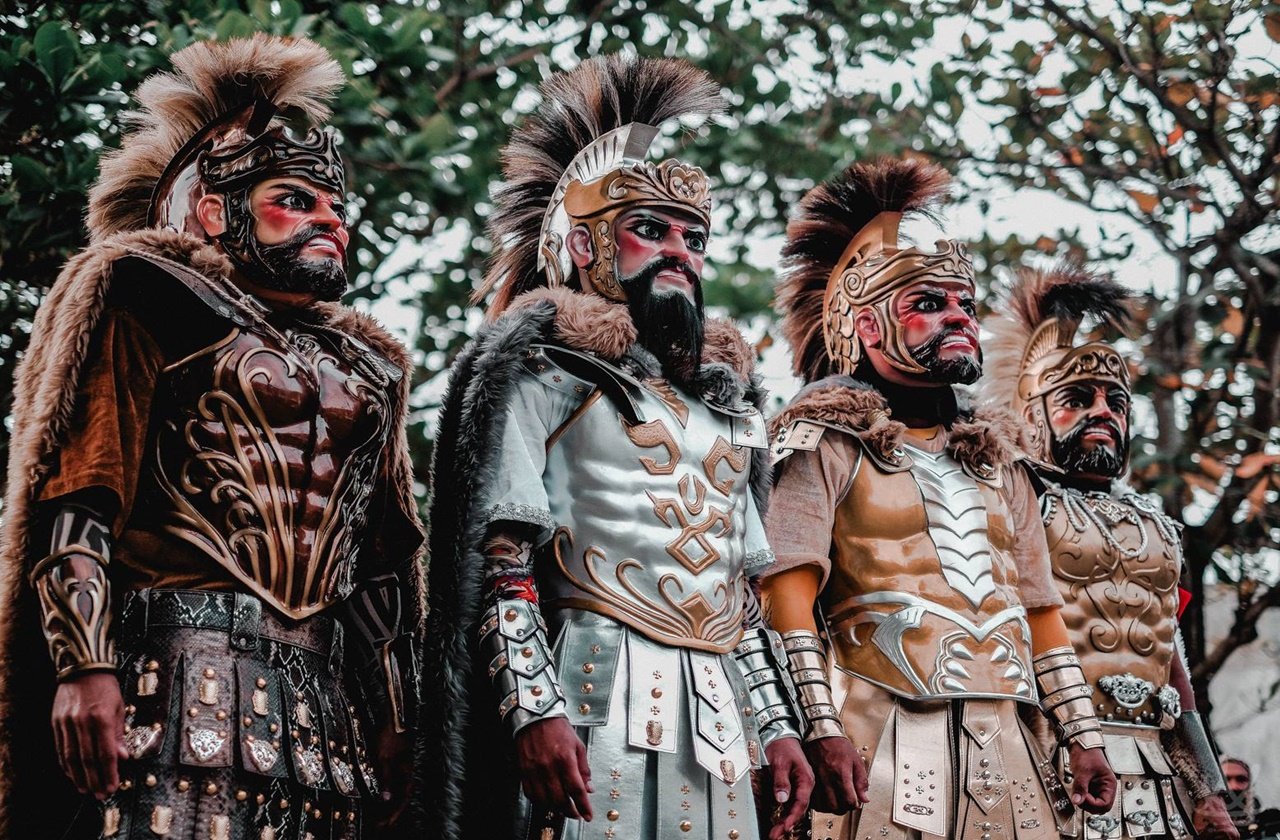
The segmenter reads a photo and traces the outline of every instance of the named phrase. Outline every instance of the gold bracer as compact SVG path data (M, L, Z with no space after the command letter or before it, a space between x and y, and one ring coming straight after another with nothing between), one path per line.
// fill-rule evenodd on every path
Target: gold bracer
M1092 704L1092 688L1086 680L1076 655L1071 647L1064 646L1045 651L1033 659L1033 667L1040 690L1042 708L1057 724L1062 742L1074 741L1083 748L1090 749L1104 747L1100 723L1094 714Z
M806 727L805 741L812 741L829 737L845 737L845 732L840 722L827 672L827 659L824 646L817 634L808 630L800 629L782 633L783 648L787 654L789 670L796 688L797 701Z
M30 582L39 597L43 629L59 682L86 672L116 670L114 643L111 637L110 585L106 572L107 560L99 553L82 546L72 545L61 548L38 562L30 575ZM74 558L86 558L92 562L88 574L80 578L74 563Z

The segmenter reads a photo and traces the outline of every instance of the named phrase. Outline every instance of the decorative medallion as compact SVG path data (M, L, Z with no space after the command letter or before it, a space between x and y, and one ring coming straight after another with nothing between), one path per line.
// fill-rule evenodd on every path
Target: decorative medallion
M325 776L323 759L318 750L310 749L304 749L299 746L298 751L299 760L298 765L300 774L304 783L312 787L317 787Z
M1117 833L1121 826L1121 822L1119 818L1109 815L1092 815L1087 818L1087 823L1090 828L1100 833L1104 838L1108 838Z
M230 840L231 834L231 828L230 817L226 815L216 815L211 818L209 836L210 840Z
M226 740L225 734L210 729L197 727L189 727L187 734L188 743L197 761L204 763L209 761L220 752Z
M354 795L356 790L354 773L350 764L333 756L330 761L331 774L336 787L341 794L348 796Z
M261 689L255 689L251 700L254 713L260 716L266 716L269 711L269 702L267 692Z
M735 767L733 761L726 759L720 761L720 769L722 777L724 781L731 784L736 780Z
M246 739L243 743L253 764L261 773L269 773L278 760L279 754L276 748L267 741L254 739L250 740Z
M167 836L171 830L173 819L173 812L171 807L158 805L154 807L151 815L149 827L152 832L159 836Z
M305 699L299 699L295 707L295 717L298 725L304 728L310 728L313 726L312 713L308 703Z
M158 686L158 675L153 672L145 672L138 676L136 692L138 696L151 696L156 693Z
M125 735L125 743L131 758L136 760L144 757L158 749L163 728L161 724L157 723L149 726L139 726L130 728Z
M103 818L102 837L113 837L118 834L120 826L120 813L119 808L114 805L105 809L103 813Z
M1130 709L1135 709L1143 705L1155 689L1154 684L1131 673L1126 673L1122 675L1111 675L1103 676L1099 681L1099 687L1113 698L1120 706Z
M1180 694L1175 688L1169 685L1165 685L1158 690L1157 698L1164 711L1174 718L1180 717L1182 711Z
M657 720L649 720L646 725L646 733L648 745L657 746L662 743L663 731L663 727L661 722Z

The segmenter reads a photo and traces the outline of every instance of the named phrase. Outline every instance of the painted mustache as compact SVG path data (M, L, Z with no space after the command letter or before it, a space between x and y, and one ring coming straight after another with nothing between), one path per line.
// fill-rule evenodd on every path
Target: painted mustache
M1117 444L1121 443L1123 433L1119 425L1115 420L1105 419L1092 419L1084 421L1064 437L1064 440L1072 443L1079 442L1090 430L1101 429L1110 433L1113 441Z
M656 259L644 266L634 274L622 279L623 285L634 283L651 283L662 271L673 270L681 272L692 286L696 286L699 281L699 276L688 263L676 257L669 256Z

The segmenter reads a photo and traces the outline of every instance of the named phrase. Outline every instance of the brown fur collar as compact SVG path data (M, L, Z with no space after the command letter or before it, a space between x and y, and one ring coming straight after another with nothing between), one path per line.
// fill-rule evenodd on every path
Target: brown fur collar
M0 526L0 615L7 618L0 622L0 717L8 725L0 743L0 767L13 768L23 763L12 760L19 733L49 726L48 696L42 693L51 671L38 628L24 626L36 623L31 589L24 583L29 560L28 534L34 501L58 445L70 426L81 372L96 328L104 309L117 261L132 254L158 257L197 271L214 282L229 282L230 264L218 249L190 235L154 229L113 234L90 246L68 262L37 312L29 348L15 374L13 416L3 522ZM404 347L371 317L334 303L317 305L327 323L356 336L404 370L393 403L395 435L388 450L388 468L403 514L421 530L411 489L411 468L403 419L410 387L410 358ZM16 800L13 773L0 777L0 837L9 837L27 803ZM421 595L421 575L414 576Z
M907 427L892 418L885 397L874 387L848 376L836 375L819 380L803 388L783 410L770 421L770 435L798 420L810 420L833 425L848 432L881 457L889 458L893 450L899 447ZM1021 425L1011 413L1002 410L984 409L975 413L963 415L949 428L947 450L959 461L973 465L987 464L997 467L1005 467L1022 457Z
M637 332L625 304L612 302L598 295L581 293L564 287L552 288L533 289L517 297L503 315L545 302L555 304L554 337L572 349L593 353L608 362L619 364L637 341ZM746 381L754 371L755 354L735 325L728 320L711 318L706 321L703 357L703 364L724 364Z

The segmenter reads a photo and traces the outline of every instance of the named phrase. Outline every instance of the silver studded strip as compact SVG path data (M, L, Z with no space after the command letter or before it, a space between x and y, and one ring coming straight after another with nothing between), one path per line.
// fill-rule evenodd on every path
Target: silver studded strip
M840 722L827 672L827 659L824 646L820 638L812 631L802 629L782 633L783 647L787 654L789 669L796 688L797 697L806 729L805 740L811 741L829 737L845 737L845 732Z
M480 651L489 658L488 673L500 698L499 714L509 727L513 735L529 723L546 718L566 716L564 697L554 666L545 624L537 608L530 602L521 599L497 600L483 616L480 628Z
M1092 689L1086 680L1074 650L1065 646L1046 651L1033 658L1033 667L1040 690L1042 708L1058 725L1060 740L1064 743L1073 740L1083 748L1102 748L1104 744L1100 723L1094 714L1091 701Z
M795 706L795 689L791 680L781 636L776 632L761 627L747 633L735 649L733 655L750 690L751 711L744 710L744 714L755 713L762 745L767 746L780 737L800 737L799 718Z

